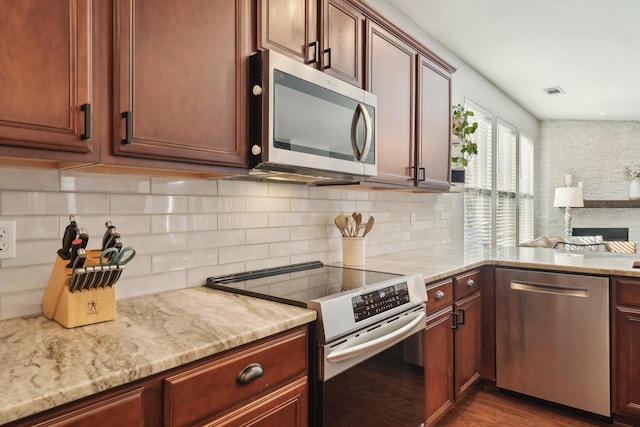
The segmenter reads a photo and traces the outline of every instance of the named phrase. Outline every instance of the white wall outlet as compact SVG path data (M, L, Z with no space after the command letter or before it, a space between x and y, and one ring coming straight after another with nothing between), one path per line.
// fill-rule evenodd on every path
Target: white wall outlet
M0 222L0 259L16 258L16 220L5 220Z

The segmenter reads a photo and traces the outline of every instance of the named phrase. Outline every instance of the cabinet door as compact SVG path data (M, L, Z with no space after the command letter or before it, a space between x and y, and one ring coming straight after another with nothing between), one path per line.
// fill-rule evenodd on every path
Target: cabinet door
M116 425L125 426L138 426L142 427L144 424L143 411L143 389L139 388L93 404L84 407L41 423L35 424L38 427L58 427L62 426L66 427L101 426L112 426Z
M458 328L455 334L455 372L454 391L456 401L463 397L471 387L479 378L481 351L481 294L478 292L466 298L455 303L454 306L454 312L458 314Z
M91 0L46 2L34 0L1 0L0 4L1 18L0 35L0 145L25 148L81 153L91 153L93 148L90 132L90 110L82 105L91 105ZM13 154L8 149L1 153Z
M323 71L358 87L363 87L364 82L363 75L364 43L364 16L362 12L342 0L324 0L323 7L323 41L321 62Z
M367 52L368 82L368 90L377 95L378 104L377 119L377 152L378 176L369 180L373 182L400 184L413 186L415 160L414 156L415 138L415 82L417 50L382 27L368 20L367 26L368 42Z
M454 404L453 384L454 336L451 317L452 311L450 307L428 318L425 335L425 366L426 396L426 405L427 425L435 425Z
M418 186L446 190L450 188L450 133L451 85L451 76L437 67L432 61L421 55L419 59L418 78L418 104L417 121L418 173L417 180Z
M114 85L115 95L114 154L155 159L161 159L234 166L247 166L245 121L246 83L245 28L246 0L232 0L221 2L202 0L181 1L165 0L116 0L115 5Z
M258 47L275 50L303 63L319 63L320 52L317 22L317 0L259 0L258 21Z
M241 425L247 427L300 427L308 425L308 394L306 378L303 378L266 397L252 402L248 405L205 425L208 427L237 426Z
M613 367L613 412L640 417L640 365L636 362L640 349L640 280L636 279L618 277L613 280L614 301L615 303L613 319L613 341L612 345L613 353L612 357Z

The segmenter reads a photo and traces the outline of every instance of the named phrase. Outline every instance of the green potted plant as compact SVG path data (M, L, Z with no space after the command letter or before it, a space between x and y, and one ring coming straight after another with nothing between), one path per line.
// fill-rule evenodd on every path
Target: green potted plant
M452 123L452 133L456 138L452 143L456 152L454 156L452 156L451 160L454 166L452 169L452 182L464 182L464 170L471 158L478 153L478 149L477 144L472 141L471 136L478 129L478 122L471 123L469 118L474 116L473 112L468 110L460 104L453 106Z

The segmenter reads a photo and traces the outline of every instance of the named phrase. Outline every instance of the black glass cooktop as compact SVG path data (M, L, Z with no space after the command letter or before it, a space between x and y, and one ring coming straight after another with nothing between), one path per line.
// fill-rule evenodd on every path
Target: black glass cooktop
M210 288L233 292L295 305L306 308L308 302L344 292L358 290L366 291L367 287L401 275L396 274L348 268L328 266L319 261L305 263L208 278L205 286Z

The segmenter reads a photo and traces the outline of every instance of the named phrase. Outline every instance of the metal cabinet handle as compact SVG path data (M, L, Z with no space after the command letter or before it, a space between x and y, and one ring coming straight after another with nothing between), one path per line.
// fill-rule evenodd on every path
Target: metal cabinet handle
M467 284L466 282L466 286L470 288L474 286L475 284L474 280L472 279L468 279Z
M459 326L459 317L458 313L453 312L451 314L453 321L453 323L450 329L457 330Z
M441 290L437 290L434 297L435 297L436 300L440 300L444 298L445 297L445 293Z
M124 112L120 115L125 119L125 139L121 140L122 144L131 144L132 142L132 112L130 111L126 111L128 112Z
M422 167L420 167L419 170L420 174L420 178L417 180L422 182L426 181L426 168Z
M84 132L81 136L82 140L90 139L92 135L92 128L91 123L92 125L91 104L84 104L80 107L84 114Z
M464 309L459 309L458 311L460 314L460 319L458 325L464 325L466 320L466 310Z
M247 384L255 380L263 375L264 371L260 363L254 363L250 364L240 371L236 378L236 382L240 384Z
M327 56L327 61L325 67L324 65L324 69L328 69L332 68L332 61L331 48L329 48L324 51L324 52Z
M309 48L313 48L314 50L312 59L307 62L307 64L314 64L319 62L318 53L319 55L319 41L316 40L308 45Z

